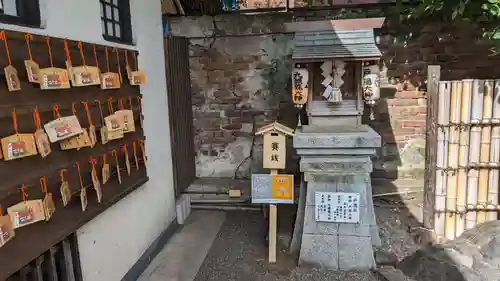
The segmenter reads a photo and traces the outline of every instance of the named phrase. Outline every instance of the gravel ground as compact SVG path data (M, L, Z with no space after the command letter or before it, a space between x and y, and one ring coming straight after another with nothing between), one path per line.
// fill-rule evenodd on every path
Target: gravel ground
M226 220L221 228L194 281L229 281L233 280L244 281L292 281L296 280L307 281L335 280L350 281L374 281L381 280L372 272L329 272L311 268L297 267L297 256L288 254L286 249L293 224L293 208L285 205L279 205L278 241L278 252L277 263L272 265L267 262L267 248L264 238L264 220L261 213L237 211L228 212ZM414 241L415 237L409 230L412 226L418 225L418 220L412 217L406 208L391 208L386 206L375 208L380 229L380 234L383 244L381 250L394 254L399 260L417 250L418 246Z
M395 255L400 262L405 257L411 255L419 249L419 227L421 223L420 219L412 215L412 213L421 213L421 206L417 205L415 202L409 201L404 204L399 201L383 200L386 202L375 201L375 210L377 219L377 223L379 227L379 233L382 243L381 250ZM397 206L399 207L391 207L387 205ZM408 207L412 209L410 213ZM382 206L386 207L377 207L377 205Z

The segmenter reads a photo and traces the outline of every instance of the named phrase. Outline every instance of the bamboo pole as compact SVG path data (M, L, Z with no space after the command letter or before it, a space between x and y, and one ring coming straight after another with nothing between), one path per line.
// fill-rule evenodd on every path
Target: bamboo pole
M473 125L481 124L483 103L483 92L480 88L480 80L474 80L473 83L471 124L473 124L470 130L469 164L470 165L479 165L479 158L481 134L481 127ZM470 208L477 205L479 171L475 169L470 169L468 173L467 194L467 206ZM466 228L469 229L475 227L476 223L476 211L468 211L466 215Z
M500 120L500 80L496 80L494 84L493 93L493 110L491 122L493 126L492 130L492 134L490 154L490 165L496 166L500 166ZM498 205L499 200L498 199L499 194L498 190L500 181L500 171L497 169L490 169L489 173L488 198L488 209L491 209L493 211L488 212L487 219L489 221L493 221L498 219L498 212L493 210L493 207Z
M460 236L466 228L465 217L467 198L467 172L469 152L469 127L471 116L472 81L473 80L463 80L462 83L461 102L460 121L463 125L460 131L459 140L459 157L458 164L459 166L457 182L457 210L459 214L456 218L456 237Z
M483 114L482 123L487 124L491 123L492 113L493 96L491 84L482 80L483 85L480 87L480 91L482 87L484 97L483 104ZM480 165L487 164L489 163L490 150L491 138L491 126L482 126L481 138L480 159ZM486 207L488 198L488 190L489 170L485 168L480 168L479 172L478 195L478 204ZM477 225L486 221L486 213L482 211L477 213L476 219Z
M451 211L445 217L445 237L450 240L455 239L455 230L456 232L455 224L457 196L457 173L455 172L458 167L459 134L459 130L457 125L460 121L461 92L462 86L461 81L453 81L451 85L450 119L450 135L448 149L448 167L453 170L448 175L447 179L446 202L446 209Z
M472 110L471 123L474 124L480 124L482 120L483 112L483 106L484 94L483 87L481 82L483 81L479 80L474 80L473 83Z
M436 166L438 170L436 172L435 203L434 226L434 230L438 241L442 240L445 236L445 225L446 193L447 173L443 170L447 168L448 158L449 123L450 115L450 100L451 82L439 82L438 111L437 122L438 126L437 133Z

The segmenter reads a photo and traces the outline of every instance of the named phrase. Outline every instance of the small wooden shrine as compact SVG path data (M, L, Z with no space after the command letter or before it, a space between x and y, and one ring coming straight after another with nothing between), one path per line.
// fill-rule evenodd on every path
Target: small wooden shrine
M372 169L372 163L370 158L381 144L381 138L371 127L362 124L364 103L372 107L379 98L379 72L378 63L381 53L375 43L374 29L382 26L384 18L371 19L341 20L314 22L294 22L286 25L287 31L294 33L295 47L293 54L295 65L292 75L293 83L292 97L298 108L306 105L309 124L296 130L293 141L294 146L301 157L300 167L307 190L299 194L305 194L305 198L299 198L299 217L304 217L303 230L299 262L307 264L314 264L334 270L362 270L375 268L374 254L371 248L381 245L376 223L372 199L370 176Z
M326 121L324 116L336 115L335 121L344 122L349 120L356 124L361 124L361 115L363 111L363 101L372 106L379 97L379 84L378 75L380 71L378 66L381 53L376 45L374 35L374 28L381 28L385 18L376 18L378 19L344 20L302 23L298 22L286 24L287 31L294 32L295 48L292 57L295 63L292 76L294 89L294 101L300 101L301 105L307 102L307 112L314 123ZM303 99L297 96L296 93L303 93ZM328 123L334 121L329 118Z

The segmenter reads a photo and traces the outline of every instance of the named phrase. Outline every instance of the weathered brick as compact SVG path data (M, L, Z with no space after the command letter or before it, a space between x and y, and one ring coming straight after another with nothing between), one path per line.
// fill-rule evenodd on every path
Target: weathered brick
M416 99L387 99L386 101L389 106L414 106L418 105L418 100Z
M221 126L221 120L219 117L218 119L214 118L205 118L203 119L196 119L194 120L194 124L195 128L199 129L208 130L219 130Z
M193 113L193 118L196 119L214 118L218 118L221 117L221 112L219 111L201 111L195 110Z
M401 121L402 127L405 128L421 127L425 127L426 126L426 122L425 119L423 120L417 120L405 121Z
M228 109L224 111L224 116L227 117L233 118L234 117L241 117L242 115L242 111L239 109Z
M223 129L228 130L238 130L242 128L242 124L240 123L232 123L222 126Z
M406 99L415 99L420 98L425 96L425 92L419 91L399 91L395 93L395 98Z

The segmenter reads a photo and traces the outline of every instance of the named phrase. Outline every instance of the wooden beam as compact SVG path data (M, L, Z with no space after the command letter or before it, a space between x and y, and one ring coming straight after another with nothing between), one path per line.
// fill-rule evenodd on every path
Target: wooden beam
M285 23L285 32L307 32L322 31L338 29L370 29L381 28L386 18L364 18L362 19L334 20L322 21L299 22L295 22Z
M435 188L436 168L437 131L436 122L438 106L439 83L440 79L440 65L431 65L428 67L427 94L427 100L426 137L426 153L424 194L423 217L423 224L426 229L431 232L434 228L435 202ZM428 235L428 237L424 237L424 243L428 243L432 236L433 235Z

